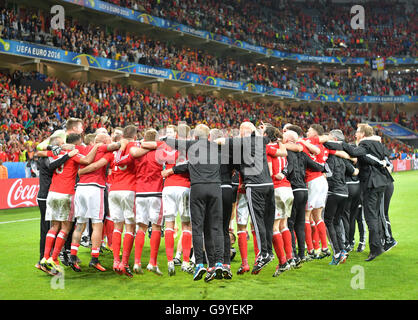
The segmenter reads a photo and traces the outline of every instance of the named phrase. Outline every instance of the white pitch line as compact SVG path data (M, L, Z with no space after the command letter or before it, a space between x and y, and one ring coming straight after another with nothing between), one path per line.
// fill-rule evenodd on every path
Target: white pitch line
M30 221L34 220L38 220L41 218L33 218L29 219L25 219L19 220L10 221L0 222L0 224L4 224L17 222Z

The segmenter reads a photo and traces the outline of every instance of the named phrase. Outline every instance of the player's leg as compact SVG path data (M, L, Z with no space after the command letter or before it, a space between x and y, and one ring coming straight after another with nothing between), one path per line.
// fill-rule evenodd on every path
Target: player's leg
M190 211L190 188L184 188L183 190L179 208L181 223L182 227L181 246L183 250L183 260L181 270L188 273L193 273L193 270L190 264L190 256L192 245L192 233Z
M249 272L250 268L248 262L247 234L247 229L249 214L249 212L245 194L238 193L237 198L236 212L237 222L237 229L238 245L242 262L237 272L238 275L243 274ZM257 252L258 255L258 249Z
M50 222L45 220L46 214L46 200L43 200L37 199L41 217L40 218L40 239L39 250L40 254L39 255L39 259L37 264L37 268L41 268L40 263L40 262L44 256L44 252L46 239L46 236L50 227Z
M148 222L147 224L143 223L138 223L137 219L137 224L135 240L135 257L134 272L138 274L143 274L142 265L142 253L144 245L145 240L145 236L148 228Z
M71 247L71 251L69 264L72 269L77 272L78 272L82 271L77 261L77 256L79 248L82 235L86 227L87 220L81 217L77 220L72 236Z
M89 264L89 266L93 267L97 270L103 272L107 270L99 263L100 247L102 242L103 224L102 219L92 219L92 230L93 228L92 237L92 241L91 260Z
M51 266L48 262L50 259L52 250L53 250L55 242L56 237L61 227L61 222L52 220L51 223L51 227L48 231L46 236L44 252L44 255L40 262L41 268L41 270L50 274L54 274L53 266Z
M174 252L174 237L175 229L174 231L176 215L178 211L177 199L176 194L176 189L172 187L167 187L163 189L162 196L162 201L163 213L165 224L165 230L164 237L166 253L168 264L168 272L170 276L175 275L175 270L173 258Z
M159 270L157 261L158 255L161 239L161 227L163 218L163 214L161 197L148 197L149 204L149 208L150 220L152 224L152 232L150 242L150 259L148 264L147 269L158 275L162 275L162 272Z

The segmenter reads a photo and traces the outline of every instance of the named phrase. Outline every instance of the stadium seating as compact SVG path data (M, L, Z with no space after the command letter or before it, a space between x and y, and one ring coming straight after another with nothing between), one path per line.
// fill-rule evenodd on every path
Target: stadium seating
M201 29L272 49L297 53L311 54L317 56L326 56L375 57L379 55L384 57L395 56L417 56L417 49L415 37L416 20L413 7L388 0L382 1L370 1L362 4L367 14L367 30L352 30L350 25L351 19L350 4L334 4L331 0L298 2L291 0L278 1L264 0L219 1L211 0L178 0L170 1L148 0L105 0L105 1L191 26L196 29Z
M385 96L416 95L417 91L417 74L415 70L400 73L395 71L388 72L384 78L377 79L361 66L354 70L343 69L339 70L320 68L298 69L276 64L250 63L243 63L234 58L221 58L202 50L161 41L147 37L145 34L138 35L115 32L106 33L106 27L90 24L83 24L68 16L65 30L57 32L49 28L50 16L46 13L40 12L45 22L43 26L38 24L38 9L18 14L11 10L3 9L2 14L0 38L9 39L16 39L58 47L70 51L88 54L92 56L110 58L110 59L161 67L179 71L186 71L202 75L221 78L227 80L240 81L275 88L305 93L334 95Z

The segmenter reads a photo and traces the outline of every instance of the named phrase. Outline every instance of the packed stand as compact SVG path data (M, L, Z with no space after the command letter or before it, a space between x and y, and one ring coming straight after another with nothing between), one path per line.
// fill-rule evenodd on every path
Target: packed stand
M87 54L94 56L170 69L185 72L191 72L201 75L215 77L233 81L238 81L298 92L303 92L319 94L360 95L368 96L373 95L417 95L417 73L413 71L401 74L393 73L386 74L384 78L377 79L361 69L351 72L344 70L337 72L328 69L301 71L296 69L292 70L278 65L266 65L259 63L243 63L234 59L217 57L200 49L183 46L177 46L173 43L160 41L141 35L119 34L115 32L106 33L104 28L81 24L74 20L66 20L66 29L57 32L51 29L48 24L49 19L43 13L38 17L37 10L16 15L14 11L4 9L1 16L0 27L0 38L15 39L59 47L65 50Z
M0 103L1 107L0 122L0 142L3 151L2 156L7 161L29 161L33 156L34 146L45 139L50 133L62 127L66 118L75 117L83 119L86 133L92 133L98 128L124 127L131 122L142 129L152 127L159 128L183 120L190 124L200 122L204 123L211 127L221 128L224 124L231 129L237 128L243 120L270 119L273 125L280 127L289 122L305 127L313 123L321 123L327 131L339 127L351 139L350 135L357 124L370 118L380 121L400 121L402 125L408 123L416 129L418 118L416 114L408 121L405 113L378 112L375 116L365 107L360 105L347 110L337 106L330 107L325 104L323 108L314 110L308 106L282 109L275 103L264 104L259 102L217 98L207 95L182 95L178 93L173 97L167 97L158 93L152 93L147 89L139 89L104 82L84 83L72 79L69 84L37 73L24 74L17 72L12 75L0 74ZM37 79L45 84L46 89L38 91L24 85L23 79ZM410 153L414 152L404 145L393 140L391 149L395 151L407 149Z
M191 26L196 29L204 30L268 48L282 51L320 56L344 56L373 58L379 55L384 57L397 56L417 56L416 35L417 20L414 7L390 1L375 1L362 4L366 13L366 23L365 30L352 30L350 23L353 16L350 12L351 5L334 4L330 1L306 1L306 3L296 3L290 0L278 1L264 0L252 1L248 0L238 1L227 0L222 2L211 0L202 1L186 0L163 1L155 0L105 0L111 3Z

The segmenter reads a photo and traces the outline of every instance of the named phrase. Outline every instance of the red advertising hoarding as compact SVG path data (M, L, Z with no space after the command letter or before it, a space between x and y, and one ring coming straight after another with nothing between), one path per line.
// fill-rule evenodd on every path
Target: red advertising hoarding
M21 179L8 179L0 180L0 209L7 209L16 208L37 206L37 202L36 200L39 189L39 178L23 178Z

